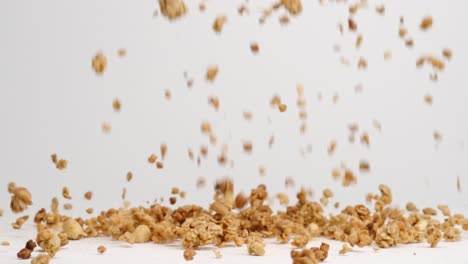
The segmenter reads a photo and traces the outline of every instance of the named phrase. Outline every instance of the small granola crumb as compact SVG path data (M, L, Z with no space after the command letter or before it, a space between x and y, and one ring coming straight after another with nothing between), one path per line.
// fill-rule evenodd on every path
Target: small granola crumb
M150 164L154 164L156 162L157 158L158 157L154 154L152 154L147 158L149 159L147 159Z
M121 103L119 99L115 98L113 101L112 106L115 112L120 112L121 108Z
M278 110L281 112L285 112L287 109L287 105L282 103L278 105Z
M250 49L252 53L257 54L259 53L259 46L256 42L252 42L250 45Z
M65 203L63 206L64 209L67 210L71 210L73 208L72 204L68 203Z
M224 15L220 15L216 17L214 22L213 23L212 27L215 32L220 33L222 30L224 25L227 21L227 16Z
M93 57L92 62L92 66L95 72L99 75L101 75L104 71L107 65L107 59L103 52L100 51Z
M287 15L283 15L278 18L281 25L283 25L283 26L288 24L290 20L288 16Z
M126 178L127 182L130 182L133 178L133 173L129 171L126 176Z
M86 200L91 200L93 195L94 194L90 191L89 191L85 193L84 196Z
M263 256L265 253L265 248L264 250L265 244L261 238L259 237L252 236L247 238L247 246L248 252L250 255Z
M422 30L427 30L432 27L433 21L433 20L431 16L426 16L425 18L424 16L420 24L421 31Z
M94 209L92 208L87 208L86 211L87 214L92 214L94 211Z
M461 192L461 187L460 178L461 177L457 176L457 181L456 184L458 193L459 192ZM1 213L0 215L1 217Z
M355 21L351 18L349 18L348 21L348 27L350 31L356 31L357 29L357 25Z
M165 166L164 165L161 161L157 161L156 164L157 169L161 169Z
M10 246L10 243L7 241L2 241L0 244L2 246Z
M384 54L384 60L387 61L391 60L392 58L392 52L390 51L385 51Z
M369 161L361 160L359 164L359 170L362 172L368 172L370 169L370 164L367 162Z
M195 255L196 255L196 252L193 248L189 248L184 251L183 256L186 261L189 261L193 260Z
M244 152L249 153L251 153L253 148L253 146L251 142L244 142L243 144L243 148Z
M451 50L449 49L443 49L442 54L447 60L450 60L452 58L453 54Z
M214 80L216 77L218 73L218 67L216 66L209 66L206 71L206 80L210 81L214 81Z
M169 200L170 204L173 205L177 202L177 198L175 197L170 197Z
M101 245L97 248L98 253L103 254L106 252L107 248L105 246Z
M378 7L377 5L375 9L376 11L376 12L382 15L385 14L385 6L383 5L378 5Z

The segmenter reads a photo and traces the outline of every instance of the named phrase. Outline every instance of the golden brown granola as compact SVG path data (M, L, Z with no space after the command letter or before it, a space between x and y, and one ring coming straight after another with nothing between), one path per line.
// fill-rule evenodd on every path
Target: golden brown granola
M107 59L103 52L100 51L93 57L92 62L92 66L95 72L99 75L101 75L104 71L107 65Z
M159 0L159 4L161 12L164 16L171 20L173 20L180 17L184 15L188 10L183 0Z
M225 15L220 15L216 17L214 22L213 23L212 27L213 29L216 33L220 33L222 30L224 25L227 21L227 16Z
M27 209L28 205L32 205L32 197L30 192L25 188L16 186L16 184L12 182L11 181L8 185L8 192L13 195L11 197L10 207L13 213L20 213Z
M17 218L15 222L11 224L14 229L21 229L21 228L25 222L29 219L29 215L27 215Z
M286 9L290 14L295 15L299 14L302 10L302 4L300 0L281 0L281 2Z

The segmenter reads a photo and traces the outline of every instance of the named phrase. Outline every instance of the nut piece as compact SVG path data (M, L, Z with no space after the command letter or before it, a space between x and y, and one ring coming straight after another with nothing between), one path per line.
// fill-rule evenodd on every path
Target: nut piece
M214 81L214 80L216 77L218 73L218 67L216 66L209 66L206 71L206 80L210 81Z
M100 51L93 57L92 62L92 66L95 72L99 75L101 75L104 71L107 65L107 59L103 52Z
M63 231L67 236L68 239L73 240L77 240L85 236L87 236L86 235L81 226L77 221L71 218L69 219L63 223Z
M196 252L193 248L189 248L184 251L183 256L186 261L189 261L193 260L195 255L196 255Z
M10 206L11 210L15 213L19 213L24 211L25 210L26 210L29 205L32 205L32 200L31 194L26 188L22 187L17 187L15 183L12 182L8 184L8 192L12 194L11 199Z
M97 249L98 253L102 254L106 252L107 248L102 245L100 245Z
M432 17L428 16L427 16L423 18L420 24L420 29L425 31L426 30L427 30L432 27L433 21Z
M220 15L216 17L214 22L213 23L212 27L215 32L219 33L221 32L224 25L227 21L227 16L223 15Z
M32 258L31 264L49 264L51 257L47 254L41 254L37 256L33 259Z
M31 256L32 251L26 248L21 249L17 254L17 257L20 259L29 259Z
M301 12L302 10L302 5L300 0L281 0L281 2L290 14L295 15Z
M187 12L187 8L183 0L159 0L160 9L162 14L169 19L172 20L182 16L183 15Z
M29 250L33 251L37 245L36 244L33 240L28 240L25 246L25 248L29 249Z

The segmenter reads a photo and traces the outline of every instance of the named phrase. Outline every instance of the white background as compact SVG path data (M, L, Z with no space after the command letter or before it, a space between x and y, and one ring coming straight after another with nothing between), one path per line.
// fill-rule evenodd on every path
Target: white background
M316 191L316 199L323 188L330 187L341 204L363 203L366 192L376 192L378 184L385 183L392 188L396 205L402 206L412 200L421 207L447 203L454 212L467 213L468 159L464 145L468 139L467 34L466 1L385 1L386 13L383 17L373 11L378 1L369 1L369 10L359 10L355 19L364 38L362 48L357 52L354 46L355 34L340 35L336 24L347 21L347 7L342 4L320 5L318 1L303 1L304 11L287 26L280 26L277 17L285 13L284 8L277 12L262 26L258 22L261 10L270 4L262 1L249 2L250 16L239 16L236 11L241 1L208 1L205 14L197 10L198 2L188 1L189 14L176 22L169 22L161 16L153 17L157 1L102 1L2 0L0 4L0 166L0 207L8 213L0 221L1 230L8 230L5 240L21 245L26 238L10 230L10 222L16 218L9 210L9 195L6 191L7 182L13 181L32 190L34 205L27 213L49 206L52 196L61 197L62 186L70 187L74 208L72 216L83 216L86 208L93 207L96 212L121 205L120 191L126 186L128 199L136 206L160 197L169 197L171 187L176 186L187 192L187 198L177 204L194 203L208 205L213 193L211 186L217 177L230 176L235 180L237 190L248 191L260 183L266 183L272 194L284 190L284 179L289 176L295 178L296 186L286 191L293 195L302 185ZM443 48L451 48L455 54L436 84L429 80L429 67L419 71L414 64L420 54L440 55ZM331 179L331 169L343 162L356 171L360 159L370 160L371 173L359 175L356 186L345 188ZM205 120L211 122L219 141L199 167L186 156L188 147L197 152L201 144L209 145L208 139L200 133L200 123ZM305 135L300 135L296 89L297 82L305 86L309 128ZM370 134L370 148L347 142L348 124L354 122ZM161 142L167 143L169 149L162 171L147 163L147 157L152 153L158 154ZM108 57L108 67L102 76L96 76L91 67L91 58L100 49ZM416 45L409 50L398 36L399 16L404 16L406 25ZM215 160L223 143L228 144L233 167L220 167ZM228 21L221 34L214 34L211 25L217 14L227 14ZM284 114L269 106L269 99L278 93L289 108ZM52 152L70 161L66 171L58 171L49 159ZM213 84L203 80L206 67L217 63L220 71ZM418 27L424 15L433 15L435 25L427 32L421 32ZM17 248L0 249L0 257L13 261ZM211 94L220 98L220 109L217 113L206 101ZM242 140L252 140L254 149L251 155L243 154ZM362 56L368 60L367 71L357 71L357 60ZM337 140L337 149L333 157L326 154L330 140ZM111 107L114 97L122 101L122 111L116 114ZM194 185L199 177L207 178L207 187L198 191ZM111 122L112 132L108 135L101 133L101 123ZM194 86L188 90L183 74L185 70L194 80ZM259 43L260 53L253 56L248 46L254 41ZM242 117L243 110L253 111L253 120L247 123ZM422 100L427 93L434 96L434 104L430 107ZM433 130L441 131L443 138L438 145L433 138ZM385 50L392 50L393 58L389 63L382 58ZM372 125L373 118L381 122L383 131L378 132ZM348 67L339 63L342 54L353 63ZM92 202L82 198L85 191L94 191ZM135 176L131 183L125 182L125 174L131 170ZM266 176L260 177L257 170L261 164L266 167ZM454 244L447 244L446 250L462 253ZM267 147L270 135L276 136L272 150ZM127 57L116 56L119 48L127 49ZM171 90L172 98L169 102L163 95L166 88ZM312 152L302 156L300 151L312 144ZM353 87L362 83L363 93L356 94ZM456 176L460 177L462 192L456 190ZM332 50L335 43L341 46L341 55ZM63 256L56 263L72 263ZM331 102L335 94L340 95L337 104ZM335 262L346 263L345 259L337 257Z

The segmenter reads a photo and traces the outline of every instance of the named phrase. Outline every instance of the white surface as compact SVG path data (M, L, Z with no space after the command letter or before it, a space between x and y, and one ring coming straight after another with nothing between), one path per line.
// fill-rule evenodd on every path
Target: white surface
M59 251L51 263L56 264L111 263L116 264L133 263L224 263L228 264L247 263L291 263L290 252L294 247L288 244L279 244L273 240L267 240L265 256L252 256L248 254L246 247L237 247L231 246L219 249L222 255L222 259L216 259L213 250L217 247L205 247L197 251L193 261L187 262L183 259L183 250L179 243L164 245L148 243L130 245L126 243L104 239L97 239L93 238L71 242ZM342 264L359 263L383 263L387 264L402 263L449 263L460 264L468 262L466 251L468 244L466 233L462 242L441 242L437 248L430 248L427 243L404 245L388 249L381 249L376 252L370 247L360 248L356 247L345 255L339 255L338 251L343 247L341 242L317 238L308 244L308 247L319 246L321 242L329 243L330 247L329 256L323 263L338 263ZM24 239L31 234L32 228L26 228L26 230L18 231L14 235L9 231L6 237L11 239L12 245L8 247L0 247L0 256L4 263L20 264L26 261L18 260L15 253L24 246ZM97 246L104 245L108 250L102 255L97 252ZM33 256L40 253L36 250Z
M371 0L369 11L359 11L356 19L365 39L359 53L354 50L354 36L339 36L336 23L347 20L346 7L341 5L320 6L317 1L303 1L305 11L285 27L280 26L275 15L262 26L257 23L260 11L267 3L253 2L249 4L251 16L239 17L236 9L240 2L228 1L209 1L205 14L199 14L196 2L187 2L191 14L172 24L160 16L152 18L157 1L94 0L70 1L47 0L39 1L0 1L0 118L1 122L0 137L0 208L8 209L7 182L13 181L32 190L34 203L28 214L48 205L53 196L60 197L62 186L68 186L74 199L72 216L82 216L85 208L94 207L96 212L121 205L120 194L123 187L128 189L128 199L137 205L169 194L171 186L177 186L188 193L185 203L207 204L213 193L210 187L215 179L227 175L235 179L237 190L248 190L260 183L266 183L272 193L283 191L285 176L296 178L296 188L288 190L292 195L301 186L312 187L317 193L329 186L342 204L362 203L366 192L376 192L378 184L387 183L393 190L396 204L401 206L411 199L421 207L447 203L454 212L467 213L468 160L464 145L468 139L467 38L464 27L468 22L466 1L387 1L385 17L378 16L373 10L375 2ZM209 140L200 134L199 127L203 120L211 121L220 143L229 144L229 157L236 161L233 168L220 168L215 161L221 144L209 150L209 157L199 168L187 158L187 148L197 149ZM338 263L375 257L390 262L392 254L405 262L435 255L428 260L437 263L437 256L463 257L464 242L433 250L420 249L422 253L415 256L405 247L387 253L361 254L337 258ZM447 46L455 53L437 84L428 80L429 69L415 70L416 57L422 53L439 54ZM371 174L359 175L357 186L346 188L331 180L330 169L344 161L355 170L361 158L370 160ZM310 128L305 136L299 135L295 87L298 82L304 84ZM371 135L371 149L347 143L347 124L356 122ZM151 153L158 153L160 142L167 142L169 149L164 170L157 170L145 161ZM108 67L102 77L97 77L91 69L91 58L100 49L108 56ZM404 15L407 27L415 42L414 49L407 49L397 36L399 15ZM221 35L216 35L210 27L214 17L222 12L228 15L228 21ZM217 63L221 69L215 83L209 84L203 80L205 67ZM281 113L269 107L269 100L277 92L288 106L287 113ZM70 161L66 171L58 171L49 160L52 152ZM434 16L434 27L425 34L418 30L419 20L426 14ZM353 61L353 67L343 67L331 47L340 43L344 55ZM216 112L206 103L209 94L220 97L220 111ZM174 252L163 246L144 245L154 250L154 258ZM357 71L355 65L359 56L366 56L369 66L367 71ZM252 140L254 147L253 155L242 154L242 140ZM208 179L208 189L195 190L195 182L201 175ZM338 141L337 151L331 158L325 152L332 138ZM100 128L103 121L110 121L113 127L111 135L103 135ZM436 147L431 134L436 129L442 131L443 141ZM259 42L260 54L254 57L248 48L251 41ZM122 101L122 113L114 113L111 106L115 97ZM243 109L251 110L254 115L253 123L242 121ZM191 91L185 86L184 71L196 80ZM0 218L0 226L8 230L13 215ZM429 107L422 101L426 93L434 95L434 105ZM91 249L88 261L93 261L95 243L77 242ZM382 123L383 131L379 134L370 123L375 118ZM88 190L94 191L93 202L84 201L81 196ZM314 148L304 159L299 152L310 143ZM382 60L385 49L393 51L393 61ZM12 252L1 248L0 259L11 259ZM275 145L270 151L266 142L271 134L275 134ZM129 52L125 58L118 58L117 49L123 47ZM267 176L258 177L258 165L266 166ZM364 93L354 94L354 85L363 83ZM134 179L131 183L124 182L127 171L133 171ZM456 176L461 179L463 193L456 192ZM171 89L172 101L164 100L164 89ZM267 262L269 258L249 258L239 255L249 261ZM336 105L330 103L335 92L341 97ZM111 251L95 261L113 258ZM132 251L121 252L132 258L138 255ZM317 101L317 93L323 93L323 101ZM63 255L61 261L75 261ZM71 245L66 252L75 252Z

